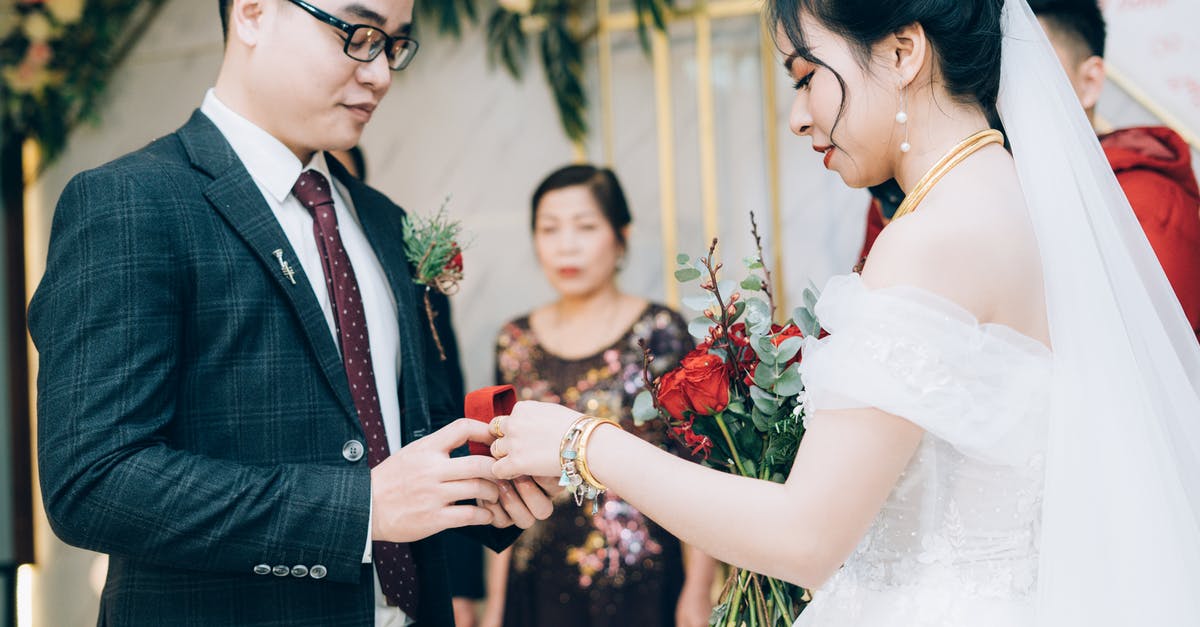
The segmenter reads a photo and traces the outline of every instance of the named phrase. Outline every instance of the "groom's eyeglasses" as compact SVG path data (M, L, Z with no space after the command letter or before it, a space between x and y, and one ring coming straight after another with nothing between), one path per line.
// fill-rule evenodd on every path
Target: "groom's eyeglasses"
M344 52L348 57L361 62L371 62L382 53L386 54L388 65L393 71L399 71L408 66L418 49L418 41L405 36L391 37L380 29L374 26L362 24L350 24L302 0L288 0L317 19L341 30L346 34Z

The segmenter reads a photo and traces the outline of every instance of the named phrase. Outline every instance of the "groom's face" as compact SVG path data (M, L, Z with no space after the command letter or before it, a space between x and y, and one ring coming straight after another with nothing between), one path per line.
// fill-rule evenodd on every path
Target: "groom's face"
M289 0L256 0L261 8L260 19L244 27L253 43L250 59L254 84L248 87L263 113L269 131L295 152L347 149L358 143L366 125L390 87L393 75L386 54L381 54L372 61L364 62L350 58L344 51L346 32L324 21ZM411 27L414 0L309 0L309 4L351 25L364 24L378 28L389 36L407 35Z

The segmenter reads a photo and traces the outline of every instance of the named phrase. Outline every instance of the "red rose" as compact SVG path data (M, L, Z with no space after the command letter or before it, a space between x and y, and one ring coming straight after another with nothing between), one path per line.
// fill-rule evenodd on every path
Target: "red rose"
M729 369L719 356L710 354L705 350L698 348L682 360L680 368L683 374L682 388L688 399L693 410L697 413L709 415L723 411L729 403Z
M446 271L460 273L463 271L463 256L462 251L455 242L451 242L454 252L454 253L450 260L445 264L444 269Z
M683 389L684 385L684 373L682 368L677 368L661 376L657 384L656 398L658 406L667 412L676 422L685 420L684 412L692 409L689 401Z

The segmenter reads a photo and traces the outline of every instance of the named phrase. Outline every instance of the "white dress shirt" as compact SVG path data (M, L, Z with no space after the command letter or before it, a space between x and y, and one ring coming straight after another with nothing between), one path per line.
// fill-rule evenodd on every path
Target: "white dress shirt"
M340 235L354 271L364 307L379 403L389 448L393 452L399 450L401 442L399 394L400 346L397 305L384 272L360 225L349 194L343 186L330 175L324 154L318 151L306 166L279 140L220 101L210 88L200 109L216 126L230 144L260 190L289 241L321 307L335 345L340 346L331 300L326 288L323 266L313 231L313 218L290 191L302 172L309 169L317 171L332 182L331 188ZM399 627L411 623L399 608L388 605L375 576L376 627ZM363 563L371 563L371 537L369 524Z

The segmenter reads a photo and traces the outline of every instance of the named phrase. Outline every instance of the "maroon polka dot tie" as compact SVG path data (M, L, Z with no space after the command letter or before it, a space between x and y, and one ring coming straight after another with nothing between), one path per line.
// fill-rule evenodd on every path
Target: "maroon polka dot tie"
M373 468L390 455L377 393L364 309L353 269L340 237L334 205L328 180L319 172L306 169L300 176L291 192L314 217L313 229L323 268L340 341L343 360L353 399L367 444L369 466ZM418 605L418 585L415 561L409 544L375 541L373 545L373 559L383 593L391 604L398 606L411 618L415 618Z

